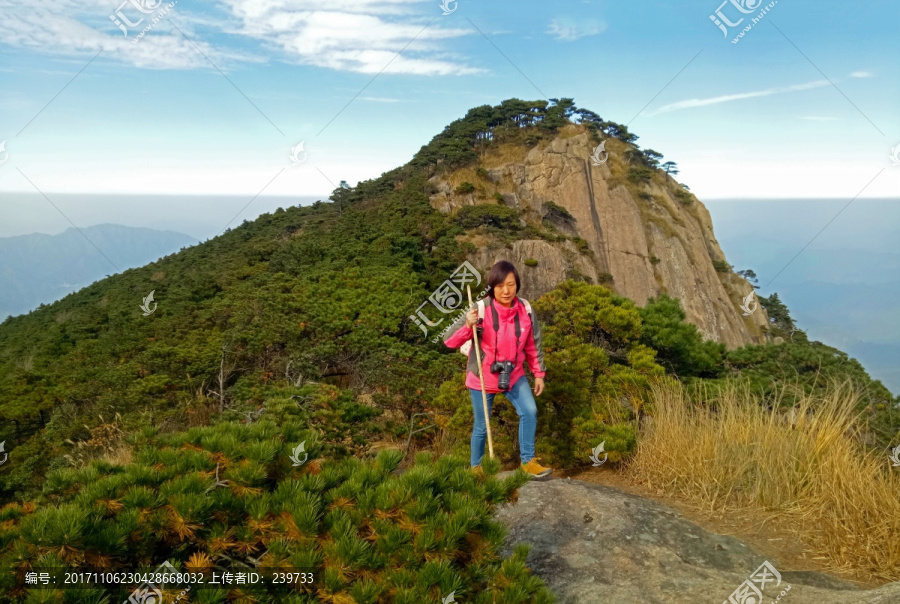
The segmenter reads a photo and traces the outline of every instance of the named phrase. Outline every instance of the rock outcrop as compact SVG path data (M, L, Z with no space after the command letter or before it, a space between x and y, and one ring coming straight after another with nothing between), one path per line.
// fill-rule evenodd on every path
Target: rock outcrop
M507 555L517 543L531 544L527 565L557 594L560 603L672 604L729 603L731 594L767 560L736 539L711 533L685 519L676 511L661 504L608 487L569 479L558 479L544 482L533 481L520 488L518 502L501 508L496 515L510 530L502 552ZM900 581L871 590L861 590L853 585L816 572L792 572L779 566L778 560L769 558L769 562L780 575L780 583L765 581L764 599L735 599L739 603L773 602L783 593L777 601L786 604L886 604L900 602Z
M518 240L509 247L482 245L468 258L476 267L487 268L497 260L508 259L518 266L525 282L521 295L535 299L566 278L576 277L603 284L640 305L663 292L680 299L688 318L707 338L723 342L730 348L765 340L768 321L761 307L745 318L739 306L752 287L746 280L724 268L725 257L714 236L710 214L699 201L663 172L657 170L649 182L635 185L625 177L631 166L621 157L630 146L615 139L607 139L608 162L595 166L590 157L593 145L588 132L578 126L566 126L554 140L542 142L530 149L508 145L488 152L481 160L481 171L468 168L432 179L439 192L431 197L432 206L445 213L455 213L461 206L485 203L499 203L519 209L526 222L553 225L557 232L570 236L568 241ZM456 188L463 180L478 184L476 193L456 194ZM554 211L547 201L564 208L565 212ZM525 260L537 260L537 266L525 266ZM580 238L580 247L572 243L574 237Z

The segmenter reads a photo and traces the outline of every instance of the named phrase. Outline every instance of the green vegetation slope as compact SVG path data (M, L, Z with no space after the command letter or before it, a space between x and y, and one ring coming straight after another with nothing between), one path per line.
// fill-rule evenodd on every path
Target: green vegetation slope
M474 560L472 539L495 543L497 534L485 518L489 507L512 497L517 483L473 482L456 456L403 465L404 478L391 477L402 455L375 456L378 444L463 454L467 446L469 403L462 384L462 357L426 339L408 317L472 250L460 237L476 229L514 224L511 207L447 217L430 207L430 175L478 162L477 147L512 140L531 146L574 119L586 124L599 140L615 136L639 152L629 131L563 99L550 103L513 100L473 109L424 146L409 164L352 188L336 188L329 202L277 210L191 248L93 284L58 302L0 324L0 437L11 457L0 469L0 500L20 499L0 513L0 559L16 564L55 554L68 568L86 564L129 570L167 560L198 565L260 564L300 556L327 579L325 597L355 591L354 601L375 601L407 588L413 599L457 584L503 594L506 602L535 601L542 587L524 582L524 592L507 591L512 577L523 577L520 561ZM587 464L589 449L605 440L613 462L633 451L640 417L653 413L648 390L655 380L677 380L716 387L732 380L748 380L765 404L791 404L775 392L786 383L808 393L834 380L850 380L862 394L858 411L865 418L872 446L883 446L897 437L900 420L890 393L843 353L798 335L783 342L726 351L722 344L705 342L674 299L662 295L641 307L599 285L569 280L533 303L546 330L547 392L540 400L539 454L557 466ZM296 498L310 509L302 544L283 542L285 506ZM501 405L496 418L501 461L515 462L514 413ZM383 537L399 548L409 539L410 576L387 575L404 561L385 550L379 558L359 542L368 534L375 549ZM320 473L286 467L288 450L303 439L321 462ZM794 328L788 312L773 298L763 300L777 335ZM416 521L438 508L445 514L426 539ZM366 526L361 518L377 508L390 516L388 524ZM157 309L146 317L138 305L154 289ZM285 415L292 406L302 411L297 419ZM645 170L656 170L648 150Z

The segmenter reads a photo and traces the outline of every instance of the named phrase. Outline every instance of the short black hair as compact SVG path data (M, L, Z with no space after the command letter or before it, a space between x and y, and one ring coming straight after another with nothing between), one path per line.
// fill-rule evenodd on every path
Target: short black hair
M488 294L491 298L494 298L494 288L505 281L509 274L512 273L516 282L517 294L521 291L521 283L519 274L514 265L510 262L503 260L494 264L490 270L487 277L487 285L489 289Z

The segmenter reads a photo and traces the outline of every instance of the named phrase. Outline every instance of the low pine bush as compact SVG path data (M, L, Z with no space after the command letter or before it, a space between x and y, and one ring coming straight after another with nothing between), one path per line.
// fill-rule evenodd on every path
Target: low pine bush
M653 174L653 170L645 167L634 167L629 169L627 177L630 182L637 184L650 182Z
M455 193L460 194L466 194L471 193L475 191L475 187L471 182L465 181L458 186L455 190Z
M726 261L722 260L714 259L712 263L716 271L724 273L730 271L731 267Z
M70 467L50 471L40 500L0 508L0 601L97 603L126 600L138 585L91 585L61 590L56 586L25 585L25 572L47 569L90 572L149 572L166 561L179 571L211 576L211 572L255 572L270 578L274 568L309 573L313 581L288 585L232 585L227 588L183 584L165 586L165 601L218 602L298 603L329 602L372 604L385 602L436 603L452 591L465 602L552 602L552 597L542 582L530 574L524 562L527 549L519 548L506 561L497 554L506 531L490 516L495 507L510 500L527 478L521 471L504 480L496 479L498 464L485 464L486 476L476 477L462 458L419 454L406 472L397 471L404 453L385 449L375 458L322 458L327 449L319 432L308 427L310 415L294 399L269 399L254 422L222 421L216 425L163 435L150 428L128 438L134 447L131 463L119 465L98 459L81 468Z
M679 190L675 190L674 194L677 200L684 205L689 205L693 203L694 199L693 195L686 191L681 189L677 189Z
M543 210L546 216L551 217L556 217L571 221L575 220L574 218L568 210L552 201L543 202Z
M473 206L465 206L459 209L456 219L462 228L469 229L484 226L494 230L507 231L517 231L521 228L519 222L519 212L513 208L492 204L482 204Z
M572 240L576 245L579 251L584 254L590 254L590 248L588 243L585 239L575 236Z

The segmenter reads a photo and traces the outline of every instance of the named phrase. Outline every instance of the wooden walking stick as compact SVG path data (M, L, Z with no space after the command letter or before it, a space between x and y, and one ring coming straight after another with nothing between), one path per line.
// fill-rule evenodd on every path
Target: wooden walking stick
M477 322L473 330L474 346L479 373L483 403L484 414L486 426L489 454L490 458L494 458L490 421L487 399L480 353L477 334ZM474 306L471 294L470 286L466 284L470 308Z

